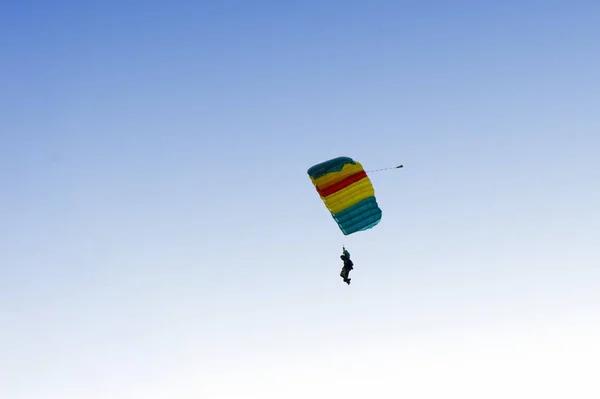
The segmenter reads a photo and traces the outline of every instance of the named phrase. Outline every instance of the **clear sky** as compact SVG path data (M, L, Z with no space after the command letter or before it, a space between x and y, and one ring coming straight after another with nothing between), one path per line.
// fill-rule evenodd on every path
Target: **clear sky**
M414 399L599 398L600 354L600 3L589 1L210 1L6 1L0 7L0 399L20 399L409 398ZM371 174L384 218L375 229L345 237L329 215L305 172L311 165L341 155L354 157L369 170L404 163L404 169ZM339 278L341 245L351 251L355 264L350 287Z

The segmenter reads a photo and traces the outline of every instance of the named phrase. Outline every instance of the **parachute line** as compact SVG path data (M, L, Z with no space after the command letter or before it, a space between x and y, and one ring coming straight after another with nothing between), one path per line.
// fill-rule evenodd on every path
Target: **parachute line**
M379 169L378 169L367 171L367 173L372 173L382 171L396 169L403 168L403 166L402 164L394 167L390 167Z

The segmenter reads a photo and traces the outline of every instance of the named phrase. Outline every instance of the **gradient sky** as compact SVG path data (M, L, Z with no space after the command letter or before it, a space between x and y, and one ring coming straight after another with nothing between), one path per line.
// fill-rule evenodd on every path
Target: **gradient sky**
M0 399L28 399L413 398L578 398L600 398L600 4L589 1L240 1L7 1L0 4ZM320 200L305 171L313 164L339 155L352 156L370 170L404 163L404 169L371 174L384 219L374 230L344 237ZM347 245L356 264L350 287L339 278L341 245Z

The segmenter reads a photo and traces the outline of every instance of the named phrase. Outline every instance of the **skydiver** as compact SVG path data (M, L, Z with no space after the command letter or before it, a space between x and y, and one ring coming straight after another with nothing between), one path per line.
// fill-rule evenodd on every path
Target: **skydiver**
M350 258L350 253L343 246L343 254L339 257L343 260L344 264L344 265L340 274L340 275L343 279L343 281L349 285L351 280L349 277L349 272L354 269L353 268L353 263L351 259Z

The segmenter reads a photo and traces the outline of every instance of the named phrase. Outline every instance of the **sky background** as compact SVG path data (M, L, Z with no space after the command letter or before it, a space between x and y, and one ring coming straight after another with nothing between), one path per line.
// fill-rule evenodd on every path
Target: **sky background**
M0 4L0 399L435 398L599 398L600 389L600 3L589 1L212 1L5 1ZM312 165L340 155L354 157L368 170L404 164L406 168L371 174L383 215L382 223L370 231L344 237L320 200L305 171ZM350 287L339 278L341 245L347 245L355 264Z

